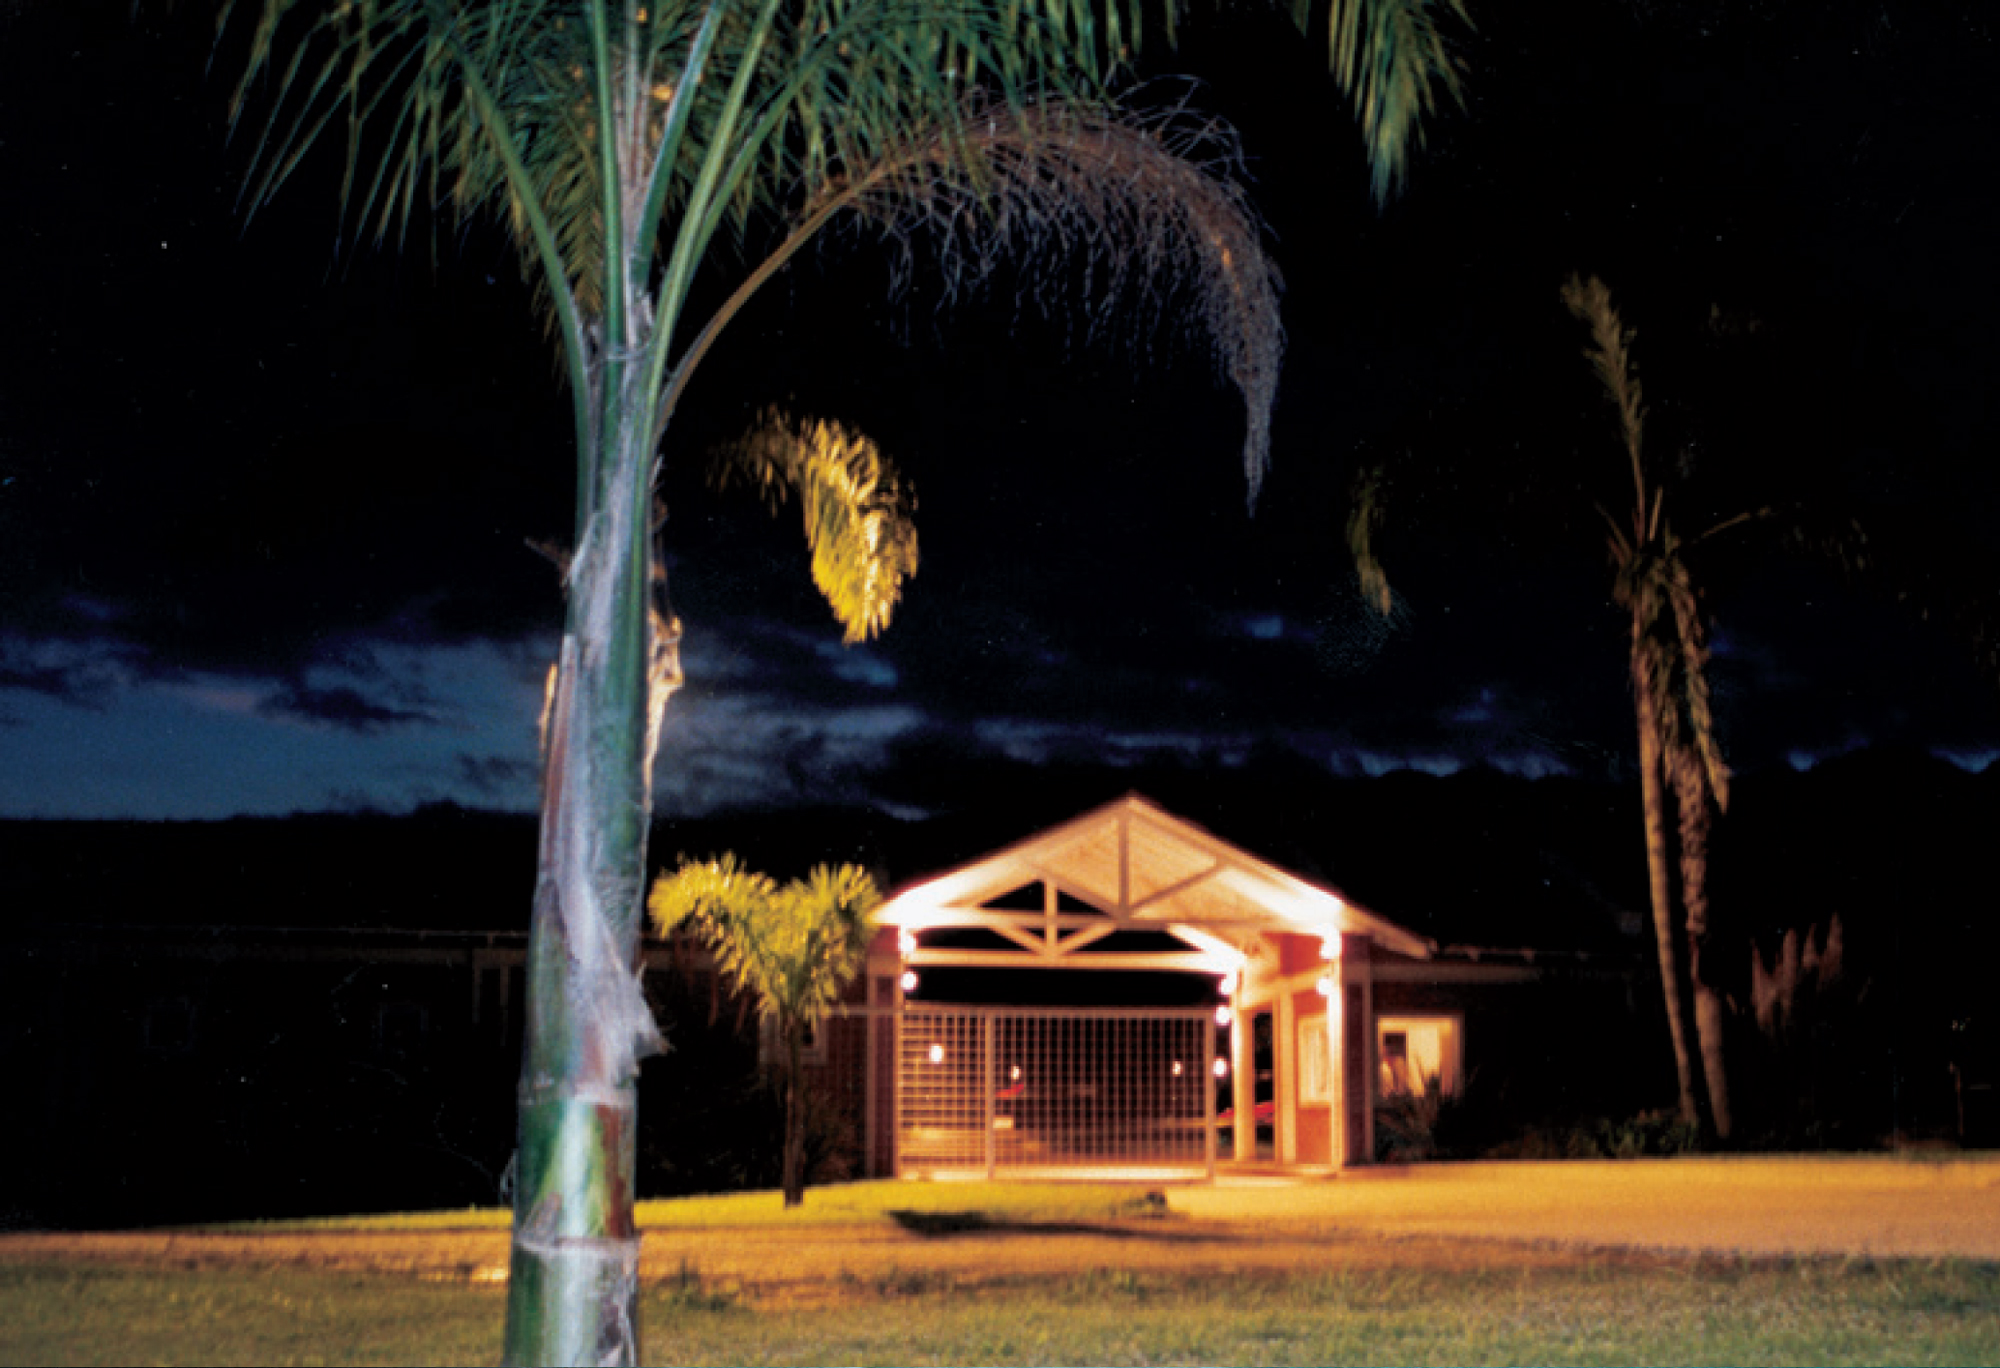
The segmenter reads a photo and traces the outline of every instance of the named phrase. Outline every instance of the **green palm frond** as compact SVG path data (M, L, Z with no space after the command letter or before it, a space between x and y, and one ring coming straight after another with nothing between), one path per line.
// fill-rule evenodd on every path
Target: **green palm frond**
M749 0L612 5L605 0L352 0L328 5L262 0L236 111L240 118L260 77L270 85L256 147L251 200L266 200L330 129L344 139L346 208L355 232L402 238L412 219L447 201L462 215L493 212L511 227L565 345L581 346L580 324L614 309L605 285L630 254L641 287L665 286L658 322L674 322L691 272L724 222L746 236L759 216L817 207L865 185L876 207L942 170L942 184L918 197L942 208L1000 186L1024 212L962 221L1036 225L1036 209L1087 184L1100 187L1091 207L1117 215L1093 224L1082 200L1053 233L1119 249L1100 316L1163 295L1162 285L1122 291L1164 259L1204 262L1194 316L1210 329L1219 361L1252 402L1246 463L1261 465L1278 338L1214 325L1228 315L1274 318L1275 279L1234 185L1217 175L1216 129L1150 128L1151 148L1114 124L1088 126L1142 21L1138 0L997 7L974 0L794 0L782 8ZM1360 111L1381 193L1402 176L1419 116L1459 87L1429 0L1342 0L1334 5L1335 64ZM1196 192L1166 233L1150 242L1103 227L1138 224L1181 190ZM1045 154L1018 162L1023 147L1047 148L1068 118L1069 172ZM976 278L994 255L987 246L949 256ZM1008 166L1050 178L1033 204L1028 179L1004 180ZM625 243L610 251L607 205L619 211ZM603 54L591 42L596 15L612 35ZM1212 173L1166 174L1173 155ZM1200 253L1160 249L1173 241L1206 246ZM668 374L665 338L652 371ZM1142 168L1122 194L1118 174ZM599 110L605 91L624 104Z
M648 895L647 909L657 933L665 937L685 925L723 924L740 913L741 909L769 902L776 894L776 885L768 876L744 869L733 854L726 854L706 862L684 861L674 875L657 879Z
M773 957L780 969L789 1014L801 1020L818 1021L837 1000L843 987L861 967L874 929L871 913L882 899L871 876L854 865L822 866L815 867L805 881L788 884L781 893L777 934L772 937Z
M724 978L756 1001L760 1014L779 1021L815 1022L838 1000L841 989L861 966L874 930L872 914L882 897L871 875L854 865L816 866L806 880L779 885L767 876L745 870L732 854L704 862L684 861L674 874L657 879L647 900L655 930L664 936L685 925L711 947Z
M1103 38L1135 31L1140 5L1125 0L1107 25L1102 0L998 7L976 0L668 0L660 4L598 0L261 0L233 116L261 104L249 191L253 205L266 201L328 133L343 141L345 211L354 234L404 237L412 219L448 202L462 217L491 212L511 227L570 356L571 379L581 387L590 357L586 325L601 321L605 337L636 336L652 353L646 371L660 383L692 275L725 222L746 236L757 219L823 202L830 186L849 186L911 145L914 129L957 162L968 157L967 91L985 90L1006 109L1053 97L1095 105L1119 62ZM640 309L636 334L622 324L627 307Z
M231 102L232 126L241 126L254 103L261 106L245 195L252 213L275 194L333 128L343 140L342 212L352 236L405 240L414 218L431 227L434 209L452 205L462 220L490 211L509 227L522 249L522 271L533 281L564 348L580 432L588 420L586 327L602 307L602 246L591 242L597 187L590 175L591 110L580 79L589 61L577 5L544 0L502 0L457 4L442 0L341 0L337 3L261 0L252 32L249 60ZM238 0L225 0L217 26L231 24Z
M1334 76L1357 111L1370 162L1372 194L1378 204L1385 202L1407 178L1411 147L1422 143L1422 121L1436 112L1440 103L1462 104L1460 68L1446 39L1445 26L1451 20L1470 27L1470 18L1461 0L1333 0L1329 7L1329 59ZM1292 15L1302 31L1311 25L1318 9L1318 0L1291 0Z
M918 542L914 522L915 498L889 461L869 438L834 421L794 418L774 409L765 411L750 434L722 451L726 462L718 468L718 483L740 474L755 483L774 507L794 491L800 496L814 582L836 615L850 644L870 639L886 629L908 578L918 569Z

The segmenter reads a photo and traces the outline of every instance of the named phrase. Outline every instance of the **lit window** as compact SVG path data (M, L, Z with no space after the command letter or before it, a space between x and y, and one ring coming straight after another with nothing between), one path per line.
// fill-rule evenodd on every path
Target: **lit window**
M1381 1016L1377 1023L1378 1086L1381 1096L1409 1095L1426 1091L1434 1079L1443 1095L1455 1095L1459 1090L1462 1071L1462 1023L1458 1016Z

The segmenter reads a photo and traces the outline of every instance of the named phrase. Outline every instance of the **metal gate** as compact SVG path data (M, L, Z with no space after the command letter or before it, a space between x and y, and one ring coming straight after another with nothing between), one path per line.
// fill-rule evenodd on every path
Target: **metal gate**
M1215 1025L1210 1009L1027 1008L906 1003L898 1020L896 1117L898 1175L1213 1177L1215 1161Z

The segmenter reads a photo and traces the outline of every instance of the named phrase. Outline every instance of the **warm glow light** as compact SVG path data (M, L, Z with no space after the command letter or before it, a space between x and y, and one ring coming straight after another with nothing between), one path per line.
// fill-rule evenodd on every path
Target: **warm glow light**
M1184 1071L1182 1062L1178 1060L1173 1060L1171 1067L1171 1073L1173 1077L1181 1077Z
M1232 970L1222 975L1218 983L1218 991L1222 996L1229 997L1234 995L1238 986L1238 974Z
M913 992L918 984L918 976L914 970L904 971L901 977L901 988L906 993Z
M1229 1062L1224 1058L1218 1057L1213 1062L1213 1072L1215 1077L1219 1079L1227 1077L1229 1070Z
M1221 1004L1215 1008L1215 1022L1218 1027L1225 1027L1229 1026L1233 1018L1232 1008L1227 1004Z
M1320 951L1320 958L1327 960L1336 960L1340 958L1340 939L1337 933L1323 936Z
M1022 1075L1022 1068L1018 1065L1014 1065L1010 1067L1010 1081L1019 1081Z
M1317 990L1321 996L1331 998L1334 993L1334 981L1330 974L1322 977L1318 980Z
M907 956L917 949L918 944L915 934L906 929L900 932L898 938L898 948L900 954Z
M931 1063L938 1064L943 1062L945 1055L945 1050L942 1044L934 1043L929 1048L928 1056Z

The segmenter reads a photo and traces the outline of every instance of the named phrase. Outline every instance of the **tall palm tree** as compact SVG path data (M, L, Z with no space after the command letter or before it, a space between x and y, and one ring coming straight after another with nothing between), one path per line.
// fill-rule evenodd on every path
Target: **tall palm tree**
M1112 97L1151 0L1060 0L1029 6L974 0L254 0L250 60L235 110L269 79L250 195L263 203L328 131L345 142L344 203L356 231L401 238L413 217L449 202L461 216L496 215L510 230L545 307L572 399L577 463L574 544L566 559L567 619L546 713L539 873L531 933L507 1345L510 1362L629 1361L634 1354L638 1240L632 1217L636 1066L658 1041L636 974L653 755L662 708L679 679L676 624L665 606L651 495L667 425L695 367L740 307L835 216L856 217L894 238L930 233L947 289L992 269L1003 251L1032 259L1078 249L1096 254L1111 309L1130 285L1177 279L1249 409L1243 458L1253 498L1265 462L1280 348L1275 277L1240 191L1212 169L1225 144L1210 125L1135 121ZM1330 58L1360 114L1380 197L1396 182L1422 117L1458 81L1436 21L1460 0L1331 0ZM765 248L712 315L690 314L691 288L724 228Z
M1745 513L1723 521L1691 541L1680 539L1665 516L1665 491L1643 461L1644 401L1631 341L1602 281L1572 278L1563 288L1564 303L1592 330L1587 354L1618 417L1633 481L1633 508L1623 521L1599 505L1609 531L1614 600L1630 619L1628 664L1634 693L1651 904L1663 997L1676 1068L1680 1119L1692 1127L1700 1122L1699 1096L1705 1090L1715 1134L1726 1140L1734 1129L1727 1074L1724 1004L1703 963L1710 938L1707 885L1708 839L1713 816L1728 806L1730 774L1716 737L1708 687L1706 634L1686 554L1693 545L1760 514ZM1378 550L1386 506L1385 470L1376 464L1356 473L1345 532L1364 601L1385 618L1394 614L1396 601ZM1687 1024L1690 999L1701 1066L1698 1084Z
M676 873L656 880L646 903L656 931L664 937L685 924L713 949L724 977L756 1002L760 1015L771 1024L780 1050L778 1074L784 1097L783 1203L787 1208L801 1204L804 1185L803 1051L808 1032L817 1028L865 960L880 892L870 874L853 865L817 866L806 880L780 885L764 874L744 870L732 855L704 862L683 861Z
M1636 714L1651 902L1665 1005L1676 1062L1681 1120L1698 1122L1697 1092L1685 1025L1678 944L1685 938L1687 978L1710 1116L1716 1135L1727 1140L1734 1126L1727 1078L1724 1007L1702 960L1708 946L1707 845L1712 814L1728 808L1730 775L1715 735L1706 671L1708 652L1697 598L1685 556L1689 547L1754 516L1746 513L1721 522L1690 542L1680 540L1665 516L1665 487L1649 476L1643 456L1645 405L1629 329L1625 329L1603 281L1570 278L1562 299L1592 335L1586 352L1618 417L1633 481L1633 507L1623 522L1599 506L1609 530L1615 602L1630 615L1629 659ZM1677 843L1681 913L1677 932L1669 857ZM1671 803L1678 818L1670 835L1667 809Z

